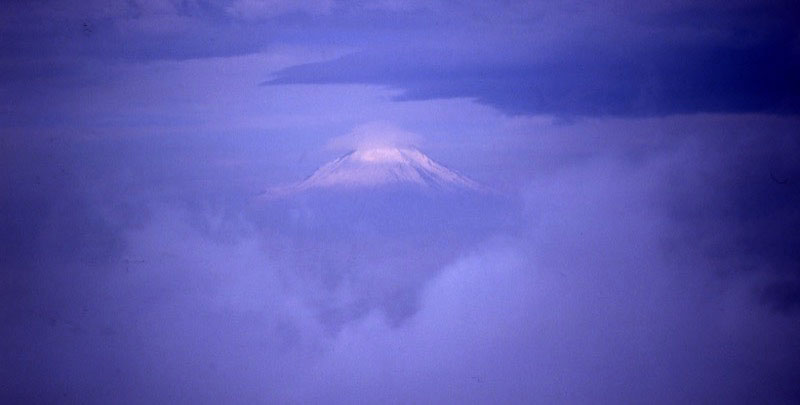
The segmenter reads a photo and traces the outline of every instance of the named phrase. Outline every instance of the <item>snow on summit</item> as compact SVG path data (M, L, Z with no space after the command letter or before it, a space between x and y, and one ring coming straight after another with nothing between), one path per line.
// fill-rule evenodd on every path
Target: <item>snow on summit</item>
M474 181L434 161L417 149L392 147L375 147L371 148L358 149L324 165L303 181L283 187L276 188L265 193L269 196L281 196L314 189L352 189L393 185L411 186L416 188L440 190L480 190L484 188Z

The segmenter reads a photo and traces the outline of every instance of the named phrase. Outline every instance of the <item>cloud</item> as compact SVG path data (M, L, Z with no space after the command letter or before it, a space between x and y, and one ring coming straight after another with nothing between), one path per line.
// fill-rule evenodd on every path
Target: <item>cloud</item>
M417 134L401 129L390 123L384 122L370 122L358 126L348 133L342 136L333 138L325 145L328 149L340 151L384 147L420 147L422 144L422 138Z
M762 302L769 306L774 310L778 312L790 314L800 308L800 282L793 280L788 281L779 281L770 283L762 290L761 297Z
M235 0L226 10L232 15L247 20L254 20L274 17L283 14L287 14L295 12L300 12L312 14L325 14L329 13L334 5L334 0L302 0L298 1L286 0Z
M77 79L91 80L103 75L107 63L90 64L96 60L122 62L193 59L252 54L281 43L361 49L358 53L326 62L301 65L282 70L266 82L273 84L358 84L381 85L401 90L397 100L424 100L446 98L470 98L512 115L547 114L565 118L595 116L658 116L699 112L797 114L800 87L796 13L792 6L706 3L576 7L527 3L487 6L478 2L429 4L424 12L414 9L375 9L369 4L317 0L300 2L243 0L227 3L153 1L149 2L77 5L73 7L57 7L47 4L31 8L15 6L3 31L8 40L1 51L7 61L2 73L30 82L31 70L36 78L55 76L61 86Z
M800 166L796 116L797 103L797 18L792 6L738 3L621 3L598 7L569 3L428 2L423 10L388 1L372 7L362 2L241 3L155 1L103 3L10 3L0 19L4 105L0 147L0 344L4 351L0 403L90 403L226 403L479 402L488 403L797 402L800 259ZM252 199L262 185L299 178L327 159L309 152L328 141L328 149L421 144L424 133L432 156L504 187L504 201L413 198L375 192L354 197L307 196L263 206ZM270 84L325 83L375 84L401 90L393 93L368 86L257 88L265 70L329 58L328 46L362 51L322 63L299 65L277 72ZM296 51L244 58L174 61L253 53L275 42L297 44ZM471 98L496 110L467 101L391 104L381 97L394 94L400 99Z
M800 80L797 59L793 54L793 38L741 47L737 45L691 44L686 46L662 45L649 45L623 53L611 51L600 43L563 50L558 59L543 61L510 60L506 65L480 66L481 55L461 66L452 67L442 60L430 60L426 54L414 51L398 55L367 51L330 61L296 66L279 71L267 84L328 84L357 83L389 86L402 90L397 100L418 100L463 97L490 105L510 114L544 114L569 117L590 116L656 116L703 112L796 114L800 109ZM431 53L448 53L442 50Z
M265 84L327 84L356 83L387 86L401 90L398 100L419 100L443 98L470 98L510 114L544 114L565 117L598 116L659 116L702 112L796 114L800 111L800 62L797 51L797 25L791 10L772 5L758 7L733 7L729 9L702 6L694 18L684 18L692 9L679 6L669 11L634 8L616 13L606 10L593 19L586 19L586 9L570 13L558 8L539 10L540 17L522 21L500 11L484 20L451 10L450 18L463 23L485 24L486 28L480 35L446 23L436 30L441 40L431 42L422 30L408 34L408 42L398 42L383 38L365 44L360 52L329 61L300 65L279 71Z
M159 402L244 400L250 402L509 402L633 402L794 401L797 397L796 271L765 245L751 245L746 236L763 235L772 242L793 229L793 199L773 199L761 185L762 165L772 162L776 176L794 173L794 142L788 134L760 143L743 134L790 133L794 121L760 117L731 119L691 117L688 124L672 117L617 125L588 122L594 136L569 136L581 123L536 132L538 141L528 150L509 145L519 168L504 175L522 177L522 210L482 208L453 217L462 208L455 204L421 205L413 211L407 201L380 200L371 212L355 199L341 203L354 214L334 224L337 212L329 202L308 216L309 200L288 210L242 204L247 191L230 185L262 168L234 169L212 163L229 153L242 157L265 139L213 138L72 141L51 145L47 139L4 140L3 157L1 238L13 256L0 256L4 271L1 341L10 354L0 377L9 382L0 395L4 401ZM683 135L658 142L640 141L652 125ZM755 212L746 205L764 193L776 203ZM513 226L488 227L494 215L504 216ZM788 221L779 229L770 214ZM559 164L540 162L539 156L548 156ZM451 225L449 218L472 219Z
M40 65L43 70L55 61L66 64L77 70L84 70L96 60L122 62L161 60L179 60L249 54L256 53L272 42L277 30L275 26L260 26L253 24L230 24L233 19L220 4L204 2L143 1L139 2L86 3L74 2L55 5L47 2L28 7L18 7L9 12L14 16L1 30L10 38L0 51L4 57L14 61L19 60Z

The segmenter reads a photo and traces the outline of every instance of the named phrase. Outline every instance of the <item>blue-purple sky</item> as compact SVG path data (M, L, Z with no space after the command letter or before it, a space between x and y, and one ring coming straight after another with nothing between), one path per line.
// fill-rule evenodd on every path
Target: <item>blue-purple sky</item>
M0 403L797 403L800 399L800 63L800 8L791 1L530 2L522 1L159 0L3 1L0 19ZM374 139L416 147L435 160L494 190L473 206L446 200L381 200L372 189L347 197L372 208L353 218L346 201L265 201L256 197L273 186L300 181L326 162Z

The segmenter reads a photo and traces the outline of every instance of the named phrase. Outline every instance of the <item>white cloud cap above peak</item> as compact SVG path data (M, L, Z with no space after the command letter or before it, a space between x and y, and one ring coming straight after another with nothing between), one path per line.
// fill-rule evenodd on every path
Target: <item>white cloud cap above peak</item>
M422 138L416 134L402 129L389 123L376 121L367 123L356 127L352 131L345 135L333 138L326 145L327 149L344 151L361 150L367 150L389 148L416 148L421 146L422 142Z

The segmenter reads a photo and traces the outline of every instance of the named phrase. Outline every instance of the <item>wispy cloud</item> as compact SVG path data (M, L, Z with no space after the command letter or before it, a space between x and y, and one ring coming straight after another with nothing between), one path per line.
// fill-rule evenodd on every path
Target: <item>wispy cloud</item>
M387 122L370 122L358 126L348 133L344 135L330 139L326 145L327 148L339 151L383 147L417 147L422 145L423 141L421 136L412 132L404 130Z

